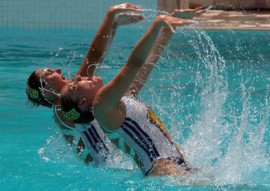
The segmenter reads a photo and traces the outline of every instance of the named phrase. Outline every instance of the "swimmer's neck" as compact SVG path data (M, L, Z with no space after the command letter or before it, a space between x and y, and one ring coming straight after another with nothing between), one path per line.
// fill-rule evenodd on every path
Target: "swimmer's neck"
M60 103L60 93L63 88L67 85L72 82L72 80L68 80L68 79L63 82L64 83L59 84L54 87L53 86L54 92L53 94L52 92L46 95L47 99L56 105L59 103Z

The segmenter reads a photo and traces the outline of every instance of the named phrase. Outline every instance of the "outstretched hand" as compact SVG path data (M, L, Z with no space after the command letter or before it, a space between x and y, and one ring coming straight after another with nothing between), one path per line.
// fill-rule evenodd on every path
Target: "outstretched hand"
M203 7L197 7L199 8L191 9L175 9L174 12L171 13L171 16L183 19L194 19L192 18L197 17L199 16L206 11Z
M121 26L131 24L136 23L144 19L144 16L141 14L137 14L137 12L141 12L142 11L140 7L129 3L125 3L117 5L111 7L108 12L112 14L115 18L115 22L117 26Z
M130 13L123 13L119 14L115 19L115 22L117 26L121 26L131 24L136 23L144 19L144 15L140 14Z
M175 29L177 26L181 26L188 25L194 23L194 20L190 19L182 19L167 15L160 15L156 18L156 22L161 23L162 23L164 27L166 27L173 33L175 33Z
M120 13L132 11L133 12L140 12L142 11L140 7L129 3L125 3L121 4L110 7L109 12L113 13L114 14L118 14Z

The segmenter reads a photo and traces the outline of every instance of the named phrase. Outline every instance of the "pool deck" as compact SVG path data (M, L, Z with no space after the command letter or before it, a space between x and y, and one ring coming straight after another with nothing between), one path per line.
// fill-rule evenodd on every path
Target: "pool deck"
M202 14L199 18L196 19L201 20L205 20L201 26L202 28L207 29L223 29L244 30L270 30L270 10L266 11L232 11L212 10L207 10L206 12Z

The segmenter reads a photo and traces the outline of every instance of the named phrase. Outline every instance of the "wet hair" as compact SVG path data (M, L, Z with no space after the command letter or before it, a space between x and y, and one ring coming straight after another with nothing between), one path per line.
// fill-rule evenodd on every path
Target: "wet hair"
M78 106L78 102L73 101L69 95L69 93L66 93L61 95L61 108L64 116L70 121L81 124L84 123L89 123L94 120L94 116L92 112L93 111L89 109L89 110L82 112Z
M36 71L34 71L30 76L27 81L26 89L26 93L28 97L28 100L32 103L37 106L41 105L47 107L51 108L54 105L48 101L44 96L40 90L41 88L45 86L45 82L41 82L43 83L41 84L40 78L37 74L36 76Z

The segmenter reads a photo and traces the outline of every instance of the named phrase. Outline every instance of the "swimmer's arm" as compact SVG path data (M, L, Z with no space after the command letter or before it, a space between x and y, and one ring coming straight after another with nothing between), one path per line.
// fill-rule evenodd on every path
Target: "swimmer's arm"
M169 29L165 28L163 28L147 60L143 66L140 70L136 78L132 84L129 90L129 94L136 96L138 95L140 90L142 89L148 78L153 68L158 61L165 48L169 42L173 33L171 33Z
M135 79L140 69L147 59L156 40L162 27L166 27L171 30L172 33L174 33L173 27L191 23L191 21L182 20L170 16L160 15L155 19L153 23L147 31L135 46L132 51L130 55L126 64L122 68L118 74L107 84L100 89L95 97L93 104L94 108L95 115L98 121L107 126L111 126L111 122L116 120L109 119L111 118L115 119L119 115L123 115L119 109L119 102L123 96Z
M148 78L153 68L160 58L165 48L169 42L171 38L172 34L169 29L165 28L163 28L147 60L143 66L140 70L136 78L131 86L129 90L129 94L136 96L138 95L140 90L142 89ZM199 8L191 9L175 9L173 13L171 13L171 16L178 18L185 19L192 19L199 16L206 11L201 7L197 7Z
M159 33L162 27L161 18L159 17L160 20L156 19L151 26L144 35L135 46L132 51L129 57L127 62L113 79L107 84L100 89L95 98L94 102L95 106L99 106L99 108L106 108L111 109L115 106L125 93L135 78L139 70L146 60Z
M143 15L123 13L130 11L137 12L141 11L140 8L134 5L128 3L124 3L119 5L113 6L108 10L104 20L94 38L89 48L85 58L82 63L82 64L77 73L78 74L82 76L92 76L96 68L96 64L101 63L105 55L106 51L108 47L111 43L113 38L115 35L117 27L120 26L129 24L137 22L143 19Z

